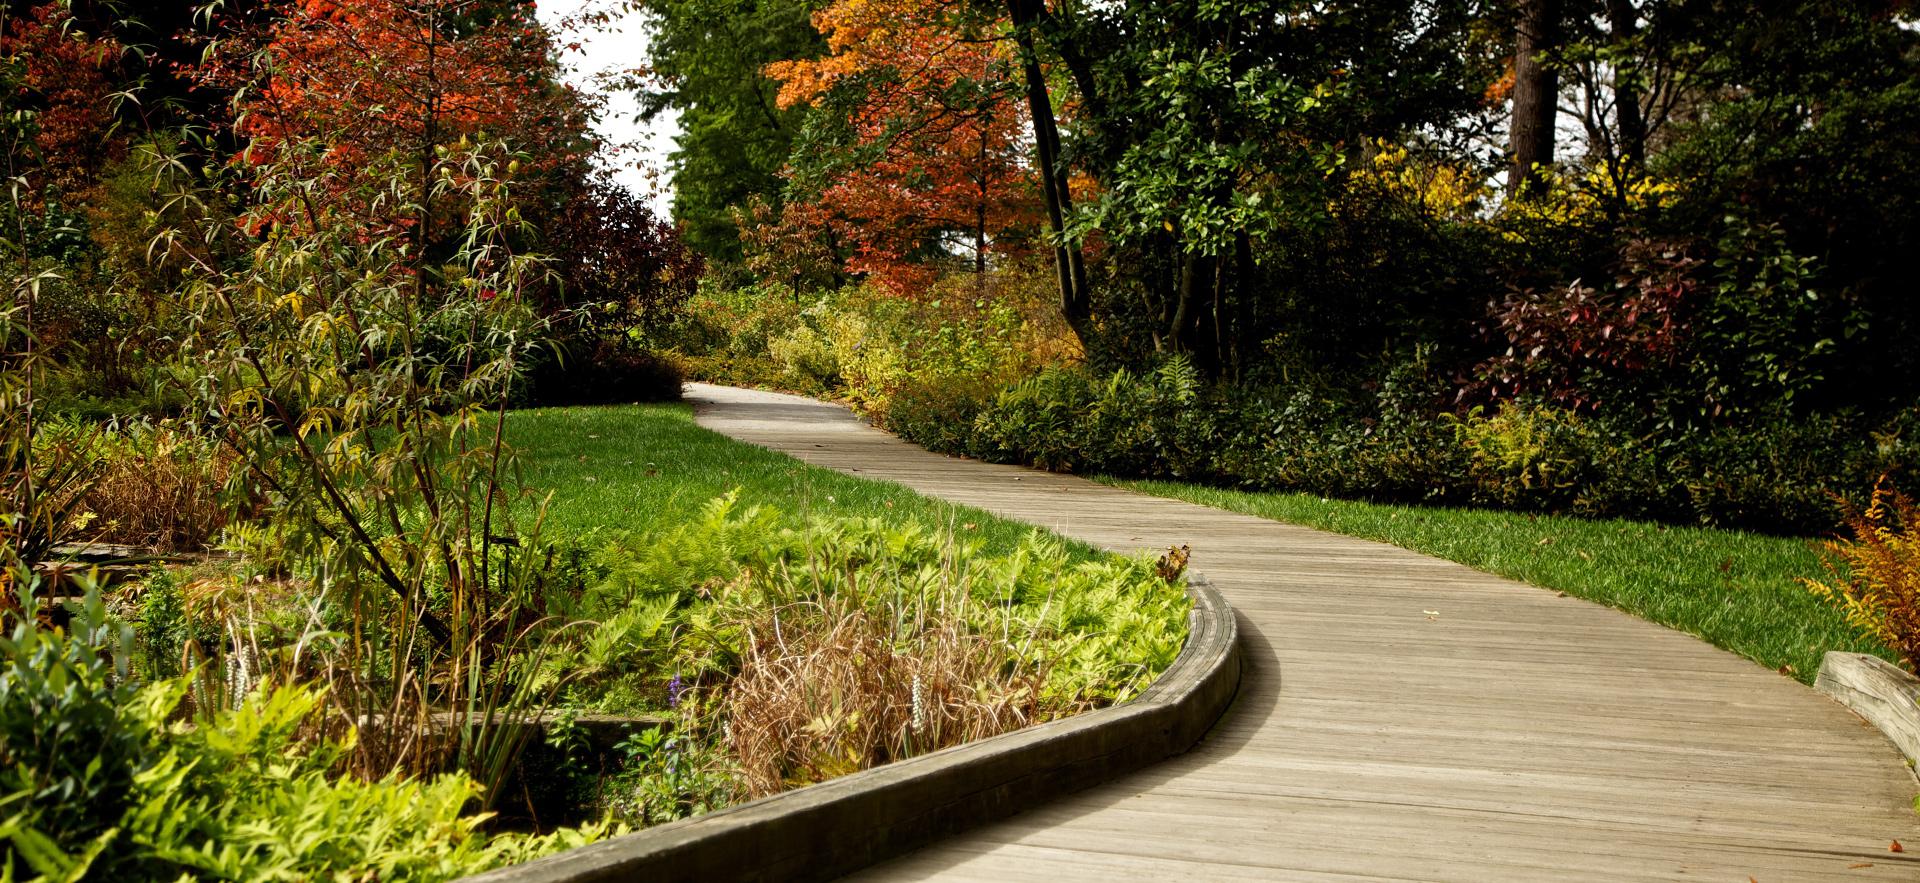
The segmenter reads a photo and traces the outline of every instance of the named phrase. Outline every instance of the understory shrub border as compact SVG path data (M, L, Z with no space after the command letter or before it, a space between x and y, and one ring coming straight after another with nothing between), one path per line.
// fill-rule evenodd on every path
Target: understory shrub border
M1178 480L1246 490L1292 490L1351 500L1476 507L1597 518L1626 518L1796 536L1826 535L1841 526L1835 495L1857 504L1881 476L1912 494L1920 475L1920 407L1883 413L1758 411L1712 420L1667 403L1582 409L1538 394L1494 398L1435 363L1435 350L1423 346L1359 388L1310 372L1288 380L1260 375L1237 381L1210 381L1184 356L1145 357L1130 370L1067 348L1030 290L1016 284L978 304L943 289L909 302L855 286L804 303L758 289L702 293L705 324L690 321L656 342L690 379L825 398L844 403L878 426L935 452L1072 473Z
M1182 359L1174 358L1149 371L1100 373L1081 366L1049 368L1016 383L986 390L907 387L877 403L841 393L881 427L937 452L1071 473L1189 481L1227 488L1300 491L1353 500L1482 507L1593 518L1627 518L1789 535L1823 535L1840 526L1840 500L1854 502L1882 476L1901 489L1920 479L1920 408L1894 416L1877 428L1827 417L1650 437L1605 417L1586 417L1544 402L1519 400L1457 414L1426 412L1403 401L1418 379L1389 382L1371 403L1321 401L1308 392L1209 385Z
M1187 642L1171 666L1148 688L1131 701L916 757L471 877L472 883L577 883L637 879L815 880L835 878L943 837L1017 812L1042 801L1095 785L1192 748L1233 702L1241 674L1241 650L1232 608L1197 572L1187 583L1193 600Z

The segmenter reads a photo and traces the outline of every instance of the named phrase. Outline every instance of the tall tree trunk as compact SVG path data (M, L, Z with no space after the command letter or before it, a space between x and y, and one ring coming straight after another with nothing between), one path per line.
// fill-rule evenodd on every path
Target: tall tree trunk
M1216 376L1218 369L1217 339L1209 339L1214 327L1208 308L1217 308L1219 258L1187 253L1181 257L1174 308L1167 334L1173 350L1188 355L1197 370L1207 377Z
M1619 158L1626 171L1637 171L1644 159L1648 133L1636 71L1624 74L1616 62L1614 73L1614 86ZM1638 13L1632 0L1607 0L1607 15L1613 41L1617 44L1629 43L1637 36L1639 28Z
M1510 137L1513 166L1509 176L1508 188L1510 196L1525 197L1536 191L1539 180L1536 169L1553 162L1558 83L1556 69L1542 62L1542 56L1558 47L1559 0L1519 0L1519 19L1516 32Z
M1032 31L1040 16L1046 14L1043 0L1007 0L1007 7L1021 55L1025 84L1034 133L1049 224L1056 241L1054 249L1062 315L1084 347L1089 341L1091 332L1091 307L1088 281L1082 250L1065 235L1065 219L1072 209L1067 172L1060 160L1060 140L1048 86L1037 56Z

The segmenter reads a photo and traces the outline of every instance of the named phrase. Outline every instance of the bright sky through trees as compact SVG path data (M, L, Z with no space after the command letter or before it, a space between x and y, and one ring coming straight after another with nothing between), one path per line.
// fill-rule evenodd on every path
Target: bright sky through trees
M645 63L648 39L637 12L617 13L617 23L609 28L567 29L565 20L584 11L611 8L607 0L540 0L537 7L540 20L556 31L556 43L564 48L578 42L580 50L566 49L561 53L568 69L567 80L579 88L606 96L607 110L595 128L612 143L631 146L619 154L620 168L616 177L624 185L645 197L656 213L665 218L671 211L671 180L666 161L679 130L676 112L669 108L650 123L637 120L638 103L632 91L604 89L595 76L606 72L630 69Z

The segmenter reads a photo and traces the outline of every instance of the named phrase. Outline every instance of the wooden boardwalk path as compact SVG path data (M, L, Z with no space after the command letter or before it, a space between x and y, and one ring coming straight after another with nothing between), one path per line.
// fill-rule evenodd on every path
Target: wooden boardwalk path
M1117 550L1153 550L1190 542L1194 568L1207 574L1237 610L1250 664L1235 707L1191 754L930 847L866 872L874 879L1081 880L1090 879L1491 880L1920 880L1920 823L1911 806L1916 782L1886 738L1843 708L1795 682L1687 636L1602 607L1397 548L1106 487L1070 477L933 455L862 424L842 408L796 397L695 384L689 390L702 426L827 467L889 481Z

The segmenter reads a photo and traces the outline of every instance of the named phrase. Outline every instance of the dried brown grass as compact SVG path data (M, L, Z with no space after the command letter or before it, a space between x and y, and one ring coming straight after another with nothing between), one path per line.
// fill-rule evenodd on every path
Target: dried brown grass
M168 552L197 551L209 546L236 516L247 516L222 502L221 491L239 465L233 453L172 429L162 427L102 443L100 470L80 502L92 517L80 533L91 541L142 547Z
M804 601L763 611L744 622L745 650L739 675L728 687L723 711L729 743L749 795L756 797L1023 727L1065 711L1046 707L1041 696L1044 674L1020 662L1007 642L968 632L958 611L944 605L921 617L896 617L840 599Z

